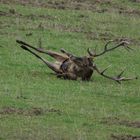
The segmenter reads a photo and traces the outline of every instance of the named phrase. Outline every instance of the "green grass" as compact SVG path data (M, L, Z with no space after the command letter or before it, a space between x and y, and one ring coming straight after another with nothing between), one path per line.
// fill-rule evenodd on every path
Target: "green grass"
M97 3L97 8L102 9L106 8L110 10L103 13L89 10L76 10L68 9L64 10L60 9L47 8L39 6L33 6L28 4L24 6L19 3L4 4L0 1L0 10L9 13L9 9L15 9L16 14L9 14L0 16L0 100L0 140L17 140L21 139L32 140L103 140L110 140L112 135L127 135L140 136L140 129L136 127L126 125L102 123L105 118L119 118L119 120L126 120L132 123L138 121L140 122L139 115L140 117L140 84L139 79L133 81L125 82L120 85L102 77L96 73L92 76L92 80L88 82L57 79L45 65L28 53L22 50L16 43L16 38L28 42L34 46L38 46L38 39L42 38L42 46L47 49L58 51L63 48L79 56L86 55L87 48L92 48L97 47L98 52L102 50L104 45L108 39L127 38L131 42L130 47L134 49L134 51L129 53L123 49L119 49L105 55L95 60L96 64L102 69L111 64L113 66L108 70L108 74L115 75L121 70L126 67L125 76L137 75L140 78L140 67L139 63L140 57L140 32L139 28L140 22L140 15L133 13L129 14L127 13L119 14L118 10L122 7L128 11L130 10L139 10L140 4L131 2L127 0L122 2L121 0L114 0L109 4L103 4ZM41 108L44 110L50 109L59 110L61 113L51 111L38 115L27 115L14 113L8 114L2 114L3 108L9 108L28 110L35 108ZM32 32L32 36L27 36L25 35ZM42 23L43 29L38 27ZM52 58L45 56L49 61ZM115 10L113 10L113 5L116 5Z

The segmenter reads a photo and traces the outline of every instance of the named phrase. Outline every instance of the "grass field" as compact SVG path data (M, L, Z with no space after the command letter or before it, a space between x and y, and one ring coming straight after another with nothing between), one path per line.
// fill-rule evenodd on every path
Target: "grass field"
M124 82L120 85L110 80L106 79L95 73L89 82L84 82L80 80L76 81L58 79L53 75L51 70L44 65L44 64L28 53L22 50L16 42L17 38L33 45L39 48L39 41L41 37L41 43L43 48L58 51L63 48L78 56L87 55L87 48L93 49L96 47L99 52L103 49L104 45L107 41L112 39L117 41L126 40L130 42L130 47L135 50L130 52L120 48L102 56L94 60L100 69L102 69L111 64L112 66L107 73L114 76L126 67L125 77L136 76L140 77L140 5L139 0L87 0L52 0L41 0L40 2L32 0L0 0L0 140L135 140L140 140L140 84L139 79L127 82ZM51 57L43 56L51 61Z

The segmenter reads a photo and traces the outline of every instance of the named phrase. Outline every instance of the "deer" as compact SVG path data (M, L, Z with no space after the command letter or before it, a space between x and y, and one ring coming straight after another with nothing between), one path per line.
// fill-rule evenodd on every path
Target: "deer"
M128 46L129 44L129 42L125 41L121 41L116 45L113 47L108 47L109 44L115 41L113 40L111 40L106 43L103 50L99 53L96 53L96 51L91 51L88 47L87 51L88 55L86 56L79 57L72 54L68 52L64 49L61 49L60 52L56 52L51 50L45 50L42 48L37 48L20 40L16 40L16 41L20 46L23 49L27 51L39 59L49 67L54 73L58 78L60 78L72 80L76 80L79 78L84 81L88 81L90 80L92 76L94 71L95 71L100 75L108 79L115 81L120 84L121 84L122 81L126 81L130 80L137 79L137 77L129 77L127 78L122 76L125 70L121 71L117 76L110 76L104 73L108 70L109 66L107 67L103 70L102 71L97 68L99 67L96 66L94 58L97 57L101 56L120 47L122 47L128 50L134 50ZM54 62L50 62L42 57L43 56L38 55L36 52L42 53L52 57L57 61Z

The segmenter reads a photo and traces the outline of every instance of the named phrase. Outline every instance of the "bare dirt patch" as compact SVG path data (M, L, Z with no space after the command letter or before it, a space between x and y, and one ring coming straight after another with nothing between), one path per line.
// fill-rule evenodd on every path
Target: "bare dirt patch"
M126 120L122 120L116 117L114 118L108 117L110 118L103 118L103 120L101 122L105 124L112 125L122 125L127 127L140 128L140 121L132 121Z
M50 109L35 108L27 109L26 110L24 109L18 108L6 107L1 109L0 110L0 115L11 115L15 114L18 115L33 116L37 116L49 113L56 113L60 115L61 115L61 111L57 109L52 108Z
M58 1L59 0L47 1L42 1L24 0L0 0L0 3L7 4L19 4L25 6L30 5L34 7L39 7L55 9L66 10L89 10L93 12L103 13L106 12L110 12L115 10L117 12L121 14L139 15L140 15L140 10L132 9L133 8L129 9L127 7L119 5L115 3L111 0L93 0L95 1L87 0L66 0L68 1L64 0ZM131 2L135 2L139 3L139 0L131 0ZM107 5L107 7L102 7L102 5Z
M140 136L136 136L128 135L116 135L112 134L111 137L112 140L140 140Z
M106 9L101 9L96 6L96 4L110 4L111 2L111 0L106 0L102 1L100 0L96 0L92 1L88 0L82 1L84 0L72 0L64 1L66 0L56 1L58 0L53 1L49 1L45 2L46 1L41 1L25 0L0 0L0 3L7 4L19 4L25 6L30 5L34 7L38 7L49 8L53 9L68 10L89 10L101 13L106 11Z
M118 12L121 14L135 15L136 15L140 16L140 10L132 9L126 9L120 8Z
M115 36L113 33L109 32L103 32L105 33L99 32L85 32L86 38L90 40L106 40L104 41L109 40L110 40L116 37Z
M140 45L140 40L138 39L131 38L125 37L116 37L114 40L117 42L126 41L130 43L131 44L136 45Z
M9 11L0 11L0 16L12 17L16 17L29 19L34 20L35 19L39 19L37 18L42 19L42 18L45 19L52 20L56 19L56 17L52 17L52 16L46 14L44 15L35 15L37 14L24 15L20 13L19 13L14 9L9 9Z
M88 40L101 40L106 41L113 40L117 42L124 41L126 41L130 43L131 44L136 45L140 45L140 43L139 39L130 38L126 37L119 37L112 33L113 32L108 31L106 32L83 32Z
M0 16L6 16L8 14L6 12L2 11L0 11Z
M140 40L138 39L130 38L123 36L125 37L121 37L117 36L110 31L101 32L87 31L86 30L84 27L80 26L72 26L68 25L51 23L52 24L47 23L43 24L41 23L37 26L36 26L24 29L21 28L20 30L29 30L42 29L40 30L49 29L54 29L60 31L67 32L71 32L80 33L84 34L86 39L89 40L101 40L105 41L114 40L117 42L124 41L130 42L128 43L135 45L140 45Z
M130 0L131 2L140 3L140 0Z
M46 29L54 29L60 31L67 32L71 32L80 33L84 34L86 39L91 40L101 40L105 41L114 40L117 42L124 41L130 42L128 43L135 45L140 45L140 43L139 39L130 38L126 37L119 37L115 35L110 31L101 32L87 31L86 30L84 27L80 26L75 26L60 24L51 23L51 24L46 23L44 24L42 24L42 23L37 26L39 27L31 28L34 30L35 28Z

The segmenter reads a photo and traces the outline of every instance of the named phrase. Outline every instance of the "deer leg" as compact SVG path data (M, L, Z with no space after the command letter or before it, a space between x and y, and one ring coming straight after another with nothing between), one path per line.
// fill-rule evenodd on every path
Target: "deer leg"
M51 63L40 56L26 47L26 46L23 45L20 47L29 52L38 58L42 61L52 70L57 73L62 73L62 72L59 68L61 67L55 64Z
M58 79L59 78L62 78L72 80L77 80L77 76L75 74L71 73L64 73L60 74L57 74Z
M48 50L47 53L49 55L57 60L57 61L62 62L69 58L67 55L59 53L52 51Z
M26 46L26 49L28 47L35 50L35 51L39 51L38 52L46 54L56 59L57 61L62 62L69 58L66 54L58 53L53 51L45 50L41 49L43 48L36 48L22 41L18 40L16 40L17 43L21 45Z

